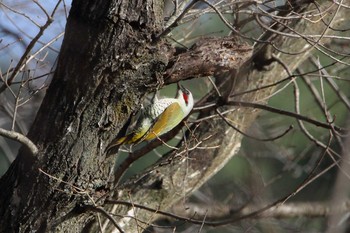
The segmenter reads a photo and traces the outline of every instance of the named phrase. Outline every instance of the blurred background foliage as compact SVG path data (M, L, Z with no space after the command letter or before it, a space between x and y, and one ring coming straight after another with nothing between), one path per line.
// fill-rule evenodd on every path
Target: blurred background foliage
M258 119L245 133L261 139L271 138L286 130L290 125L294 127L288 134L276 140L266 142L245 137L242 143L240 152L219 172L199 190L190 197L190 201L212 205L219 203L238 209L248 203L267 204L292 193L300 186L317 164L324 151L305 136L294 118L262 111ZM18 83L0 95L0 127L17 131L26 134L34 118L51 78L63 38L64 29L71 2L65 1L59 7L52 23L34 46L32 53L39 52L26 66L14 81ZM6 72L14 67L24 52L26 47L39 31L38 25L44 25L47 16L33 1L25 0L9 1L0 2L0 60L1 78L7 80ZM320 232L327 228L325 218L312 218L300 216L296 218L254 220L250 219L217 228L204 227L201 232ZM312 72L303 76L309 80L321 95L336 125L345 128L348 117L348 109L338 97L339 91L335 91L318 68L335 62L323 54L316 52L312 58L316 65L310 59L294 72L295 76L301 73ZM202 36L226 36L231 32L214 12L206 12L197 17L186 17L181 25L174 29L169 36L169 41L175 46L185 48L190 46ZM305 202L328 201L331 196L339 168L335 165L299 191L288 201ZM312 93L301 76L297 76L296 80L300 89L300 106L302 115L325 122L325 114L316 101ZM286 82L277 87L279 91L270 98L269 105L279 109L294 111L295 104L292 84ZM338 63L325 69L340 90L349 97L349 66ZM19 143L0 137L0 175L4 174L16 155ZM157 161L157 159L170 149L162 145L154 152L145 156L131 166L124 178L137 173ZM194 79L181 83L191 90L197 101L212 88L208 79ZM330 135L328 130L305 123L306 127L313 136L327 145ZM320 174L334 164L334 158L325 155L316 172ZM199 228L188 223L176 222L178 232L197 232ZM159 96L175 96L175 84L160 90ZM240 30L258 36L261 30L248 23ZM349 44L335 41L328 45L341 51L349 51ZM39 1L50 13L56 4L51 1ZM342 153L339 145L332 141L331 148L338 153ZM229 13L224 15L228 21L238 20ZM119 162L125 158L126 153L121 153L118 157ZM168 143L176 147L177 138ZM197 10L207 9L204 5L198 5ZM281 4L285 1L271 1L275 4ZM348 30L341 35L349 37ZM196 120L193 115L188 121ZM164 225L172 223L164 221ZM241 21L246 16L242 14ZM49 41L54 41L47 47ZM234 122L238 127L240 122Z

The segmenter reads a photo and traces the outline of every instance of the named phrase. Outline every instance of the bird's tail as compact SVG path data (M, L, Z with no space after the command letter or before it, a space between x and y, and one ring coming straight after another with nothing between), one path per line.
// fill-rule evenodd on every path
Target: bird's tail
M119 147L123 144L136 144L142 142L147 134L148 133L143 131L139 132L135 131L137 132L133 132L125 136L116 138L108 145L106 149L107 155L108 156L111 154L118 152Z
M112 141L107 147L105 151L106 151L107 156L110 156L112 154L117 153L120 146L121 145L127 142L129 137L131 136L129 135L126 136L117 138Z

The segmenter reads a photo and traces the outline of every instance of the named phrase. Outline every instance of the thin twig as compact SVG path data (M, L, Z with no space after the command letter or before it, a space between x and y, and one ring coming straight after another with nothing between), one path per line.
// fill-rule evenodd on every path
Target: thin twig
M114 217L109 214L106 210L101 207L91 205L87 205L83 207L84 209L89 210L95 211L100 213L102 214L111 221L118 230L120 233L124 233L124 232L117 222L114 218Z
M240 101L228 101L226 104L237 106L253 108L256 108L279 114L284 115L291 117L313 124L313 125L327 129L331 129L332 128L328 123L324 123L305 116L292 112L280 109L265 105L257 103L248 102ZM334 125L334 129L339 132L343 132L348 130L339 127Z
M7 87L7 86L11 85L12 82L17 75L21 70L23 66L23 64L27 61L28 57L28 55L36 43L43 34L46 29L50 26L53 21L53 18L52 18L56 11L58 6L59 5L61 1L58 1L51 15L51 17L48 17L46 23L42 26L38 29L40 29L36 36L32 39L19 61L13 70L11 76L6 80L6 84L3 84L0 88L0 93L2 93Z
M165 30L158 35L157 38L159 39L170 33L173 28L177 26L178 23L184 16L199 0L186 0L182 2L181 5L175 15L173 15L168 21Z
M27 148L31 151L33 155L37 155L39 151L39 150L35 144L28 138L22 134L19 133L14 131L11 131L0 128L0 135L10 139L12 139L21 143L27 146Z
M272 138L261 139L248 134L242 131L232 124L217 108L216 111L221 118L232 128L237 131L244 136L255 140L262 141L273 141L278 139L282 137L292 130L293 128L293 126L289 126L289 128L283 132L283 133Z
M323 76L328 83L334 91L335 93L344 104L347 108L349 111L350 109L350 103L349 99L343 92L339 87L336 82L332 79L326 70L324 66L322 66L320 71L322 72ZM312 57L311 56L310 60L314 66L315 65L318 68L320 68L317 64L316 58Z

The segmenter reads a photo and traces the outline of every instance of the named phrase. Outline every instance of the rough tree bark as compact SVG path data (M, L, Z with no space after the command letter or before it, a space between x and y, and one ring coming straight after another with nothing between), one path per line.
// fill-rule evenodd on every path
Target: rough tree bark
M77 218L71 218L78 215L80 206L91 201L85 193L95 197L107 190L109 173L113 166L113 157L106 159L104 152L107 143L123 125L133 110L139 107L143 96L154 89L155 85L165 68L167 59L158 47L151 44L152 38L159 33L162 27L163 11L162 1L89 1L75 0L73 2L66 28L65 38L60 53L58 65L51 84L28 136L39 148L39 154L34 156L23 146L16 160L0 181L0 232L47 232L55 229L62 232L79 232L91 219L91 213L82 214ZM53 177L45 175L40 169ZM71 185L80 188L75 190ZM69 185L59 180L71 183ZM64 225L59 224L66 220ZM153 84L153 88L147 85Z
M163 8L162 1L91 1L74 0L67 24L65 37L54 77L34 123L28 136L38 146L40 153L34 157L26 148L22 147L16 160L0 181L0 232L54 231L65 232L80 232L89 227L95 220L95 214L83 208L84 205L101 205L105 203L104 195L110 188L108 181L113 164L113 157L106 159L104 152L105 147L122 127L132 112L137 109L146 93L153 91L166 69L173 70L168 65L168 60L172 53L168 51L162 40L151 43L161 30L163 21ZM214 174L238 151L242 137L239 133L230 127L219 117L201 124L195 131L196 138L203 141L201 145L216 148L205 150L194 149L170 163L163 163L168 157L142 174L129 180L117 188L118 200L129 200L131 192L133 202L156 208L166 209L199 187ZM277 81L287 76L284 68L273 62L269 70L259 71L248 65L235 78L218 81L230 83L220 91L232 94L232 84L236 93ZM239 122L241 130L246 130L258 114L257 110L238 107L235 112L224 116L235 122ZM295 29L304 34L321 34L325 29L325 25L321 23L309 27L303 21L294 23ZM265 103L273 89L265 89L245 95L238 100ZM312 51L307 49L306 52L295 56L278 54L293 71ZM283 39L283 48L299 52L309 44L303 39ZM138 227L147 227L126 217L119 222L126 232L137 232ZM140 210L136 216L146 222L157 217L154 213ZM121 215L132 212L132 207L118 205L113 212ZM188 141L190 147L194 145L195 141ZM299 3L309 5L308 0ZM111 223L109 230L115 228ZM302 11L308 8L297 8ZM208 140L203 139L215 135Z

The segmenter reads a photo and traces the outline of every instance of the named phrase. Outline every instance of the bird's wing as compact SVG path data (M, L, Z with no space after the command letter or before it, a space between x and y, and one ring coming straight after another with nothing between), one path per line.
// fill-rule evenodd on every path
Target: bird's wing
M141 110L137 115L137 121L132 123L134 125L132 126L127 126L133 129L129 129L127 130L127 134L124 136L118 137L113 140L107 147L107 151L114 147L124 144L132 144L139 141L148 131L151 126L151 122L148 121L143 118L144 111L142 108Z
M177 102L174 102L167 107L155 120L153 124L145 135L145 137L141 139L144 140L151 140L169 131L179 124L183 118L185 116L184 115L180 106Z

